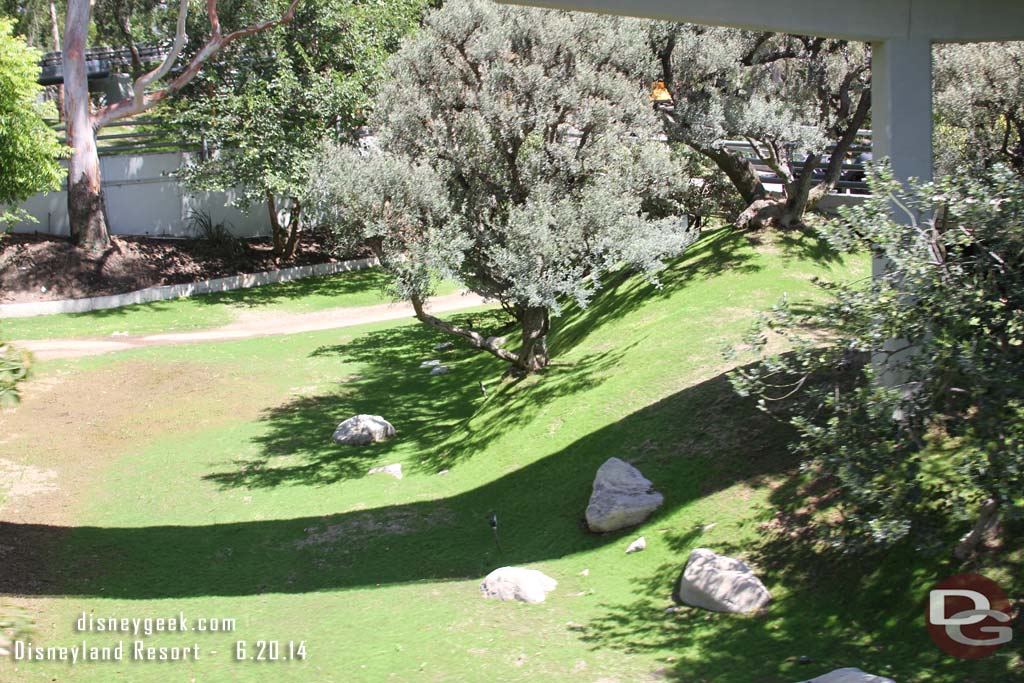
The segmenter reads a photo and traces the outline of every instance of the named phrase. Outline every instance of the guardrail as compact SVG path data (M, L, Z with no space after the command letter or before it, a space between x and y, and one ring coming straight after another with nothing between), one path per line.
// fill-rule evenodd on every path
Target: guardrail
M117 121L108 124L103 128L121 129L116 132L101 132L96 136L98 152L101 156L122 154L187 151L194 151L203 149L202 143L189 142L175 135L173 131L167 128L163 119L129 119ZM65 132L66 126L49 119L47 123L57 132ZM66 137L62 142L66 142Z
M865 162L871 159L870 131L859 131L860 142L850 147L841 168L841 176L832 195L866 196L870 194L869 186L865 181L866 167ZM763 159L769 154L765 148L757 149L750 141L726 140L723 145L732 151L739 153L754 166L762 182L768 185L782 185L785 181ZM826 154L815 166L815 171L823 178L835 146L826 147ZM791 161L788 166L796 173L802 172L805 166L804 161Z

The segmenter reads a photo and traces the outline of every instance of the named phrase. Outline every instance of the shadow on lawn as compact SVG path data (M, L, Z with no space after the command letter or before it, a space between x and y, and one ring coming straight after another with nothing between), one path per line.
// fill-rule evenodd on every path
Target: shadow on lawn
M342 345L317 348L313 355L334 355L364 367L361 374L341 379L339 389L326 395L300 397L267 411L261 418L266 430L254 440L261 452L257 458L238 461L234 469L205 476L223 487L269 488L287 484L322 485L364 476L369 468L397 450L416 453L412 468L432 474L452 467L486 447L490 441L510 429L528 422L556 398L593 388L611 371L628 348L581 357L573 362L557 361L540 377L517 380L500 379L505 365L473 349L459 346L443 351L432 351L434 344L451 339L424 325L412 324L370 332ZM395 425L399 438L365 447L342 447L330 441L332 427L350 416L364 413L382 414ZM502 311L483 311L455 316L451 319L493 333L507 322ZM437 359L452 369L447 375L431 376L421 361ZM496 402L503 403L501 410L487 410L486 419L473 420L475 415ZM488 388L485 397L478 388L481 382ZM277 462L286 457L290 465Z
M619 541L624 534L594 535L581 525L595 469L612 454L637 462L667 498L659 516L742 479L760 487L765 477L792 467L784 447L789 432L734 394L723 375L667 398L587 436L552 455L473 490L442 499L318 517L205 525L128 528L70 527L0 523L0 541L7 569L0 578L0 594L92 596L139 599L316 591L424 580L465 579L484 575L496 566L528 563L558 558ZM502 556L497 554L486 517L493 510L502 518Z

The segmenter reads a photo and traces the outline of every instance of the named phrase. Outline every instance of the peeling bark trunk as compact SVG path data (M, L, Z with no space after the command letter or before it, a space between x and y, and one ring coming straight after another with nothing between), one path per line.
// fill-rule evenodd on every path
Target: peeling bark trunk
M49 4L49 9L51 24L51 33L54 52L61 52L61 44L58 17L55 2L51 0ZM58 112L58 122L64 122L66 118L64 107L64 86L59 84L56 87L56 104Z
M69 2L66 19L63 58L67 140L73 151L68 164L68 212L72 242L92 252L102 251L110 246L101 187L100 168L95 136L89 109L89 98L85 54L86 44L91 15L90 2Z

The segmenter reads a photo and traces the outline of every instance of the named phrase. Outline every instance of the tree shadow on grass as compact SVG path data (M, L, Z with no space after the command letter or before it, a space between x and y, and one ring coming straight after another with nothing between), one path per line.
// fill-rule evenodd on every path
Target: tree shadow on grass
M552 335L552 347L560 355L580 344L593 330L627 315L655 299L671 296L691 281L710 278L724 271L751 273L761 268L754 262L757 256L746 233L730 228L722 228L706 233L679 257L667 263L666 268L658 273L658 285L651 284L635 273L627 271L617 273L597 291L585 309L572 305L568 307L562 317L556 321Z
M763 541L752 546L716 545L712 550L748 559L776 598L762 613L750 616L713 613L685 606L666 611L674 603L670 595L685 562L661 565L654 573L635 579L632 601L602 605L603 613L585 626L583 637L595 650L614 649L670 655L662 672L663 679L690 683L694 681L788 683L810 679L840 668L854 667L899 681L919 680L940 683L1001 683L1012 678L1010 659L996 657L975 662L953 659L943 654L931 641L924 624L927 589L957 570L924 560L911 548L904 547L871 556L853 556L815 552L806 542L787 544L784 557L778 554L785 546ZM679 550L681 559L697 544L690 534L667 539ZM802 665L799 658L808 657L812 661Z
M586 436L553 454L480 486L445 498L314 517L187 526L109 528L0 523L0 542L7 571L0 573L0 594L92 596L136 599L276 593L302 593L428 580L464 579L481 576L500 565L520 565L568 556L620 541L632 531L598 535L587 532L582 521L595 470L612 454L637 463L666 498L651 523L681 507L741 480L756 486L792 465L783 445L788 436L749 402L736 396L723 375L680 392ZM495 510L501 520L501 555L495 548L486 516Z
M336 390L326 394L298 398L266 411L261 419L265 430L253 440L260 450L259 456L235 462L235 468L205 476L225 488L270 488L282 485L325 485L362 476L388 456L413 453L412 469L432 473L451 468L486 447L494 438L529 421L555 399L595 387L609 374L629 347L582 357L571 362L557 361L541 376L518 380L501 379L506 364L462 344L442 351L433 351L434 345L453 339L429 327L416 323L370 332L344 344L315 349L313 356L331 356L360 365L361 373L343 379ZM336 424L357 414L383 415L399 432L394 439L364 447L337 445L330 438ZM454 320L493 335L509 322L504 312L492 310L452 316ZM437 359L452 370L447 374L434 376L420 363ZM473 420L478 413L497 402L502 410L487 410L485 419ZM479 390L483 382L486 396Z

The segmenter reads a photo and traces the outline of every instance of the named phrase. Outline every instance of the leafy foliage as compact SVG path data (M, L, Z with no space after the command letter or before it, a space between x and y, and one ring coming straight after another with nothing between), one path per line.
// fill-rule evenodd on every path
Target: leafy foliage
M12 405L18 402L18 384L27 378L31 364L28 355L0 341L0 406Z
M194 138L203 140L213 154L196 158L182 171L184 182L199 190L238 190L237 203L241 206L271 204L284 197L287 201L291 229L299 230L300 198L310 172L311 153L325 140L339 140L365 121L369 99L380 80L381 68L387 56L397 48L401 37L416 27L424 9L425 0L404 0L386 3L344 0L310 0L300 5L293 22L258 41L246 41L226 51L216 64L211 64L192 82L187 97L178 101L173 123ZM220 20L240 25L280 11L280 7L262 5L237 8L234 16L225 10ZM291 256L287 243L290 234L277 240L276 245L283 256ZM276 215L276 203L268 209Z
M874 197L862 206L843 209L842 218L825 226L825 234L836 247L872 249L887 267L869 282L854 286L823 285L832 297L827 305L807 311L783 302L752 333L751 342L761 352L774 332L789 339L794 350L734 373L732 382L742 394L758 396L762 408L786 416L801 434L796 447L809 468L839 488L841 520L825 528L835 543L848 547L867 542L890 544L909 535L920 543L937 542L951 529L967 529L975 519L991 528L996 510L1005 516L1020 515L1024 483L1024 183L1005 167L998 167L985 177L946 179L904 191L887 170L879 169L872 181ZM890 218L890 201L896 204L907 226Z
M1007 164L1019 174L1024 175L1024 42L940 45L935 48L935 68L937 128L936 152L938 171L943 174L954 173L961 169L983 171L998 163Z
M13 23L8 19L0 18L0 170L0 223L24 219L28 215L10 207L38 192L57 189L60 185L62 170L57 160L65 153L56 134L43 120L44 108L35 101L41 89L37 83L39 53L27 45L22 38L13 35Z
M786 228L801 222L805 211L826 195L839 179L842 162L870 111L870 50L865 44L829 39L657 22L651 24L649 43L661 62L660 77L670 86L675 106L661 110L669 138L686 144L715 162L729 177L749 209L738 217L738 225L776 223ZM763 183L745 158L752 152L731 150L723 144L728 140L747 140L758 157L782 180L782 199L770 198ZM819 162L830 164L821 172L815 172ZM837 151L830 156L828 146L837 145Z
M515 353L468 330L443 327L528 372L547 365L546 337L550 314L557 315L567 300L586 305L604 274L625 264L654 275L665 256L679 252L691 237L677 216L653 219L645 210L653 199L667 199L674 185L664 171L672 165L668 146L655 140L659 128L644 90L632 75L649 63L643 22L590 15L506 8L482 2L451 2L429 16L421 33L390 61L390 78L376 101L374 123L379 132L379 150L327 150L314 175L315 191L323 208L346 239L368 241L395 276L395 289L420 309L437 275L453 276L473 291L500 302L523 326L523 347ZM419 310L421 319L439 327L442 323Z

